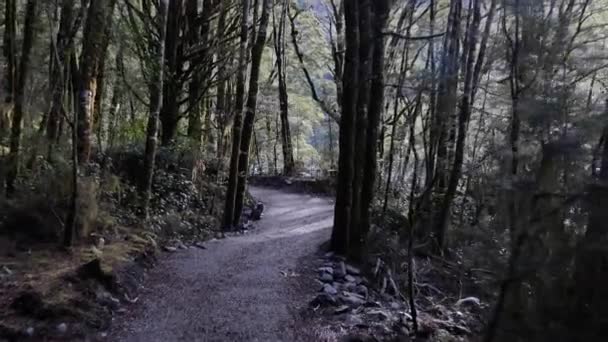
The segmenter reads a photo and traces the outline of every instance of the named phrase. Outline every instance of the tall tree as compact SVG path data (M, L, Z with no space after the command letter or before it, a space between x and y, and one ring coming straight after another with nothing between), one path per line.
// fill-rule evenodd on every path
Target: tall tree
M453 148L456 137L456 111L458 95L459 58L461 33L461 18L462 2L458 0L451 0L448 21L448 28L444 40L442 62L440 69L437 94L436 111L433 126L435 131L433 143L435 147L437 164L432 177L436 180L433 186L433 199L431 215L433 248L440 251L443 247L445 236L445 226L439 214L446 194L447 183L449 182L449 168L453 159Z
M223 216L223 229L228 230L233 227L237 194L237 187L239 175L239 155L243 125L242 123L243 117L243 111L247 65L248 58L247 53L249 4L249 0L241 0L241 21L239 51L234 114L232 134L232 142L228 181L226 193L226 201Z
M437 242L440 248L443 248L445 244L445 239L452 202L455 196L458 184L461 177L462 166L464 158L465 141L467 134L467 130L474 102L474 90L479 86L473 82L479 82L479 73L484 62L484 54L485 46L483 46L487 41L492 21L487 21L479 56L475 55L478 43L479 29L481 18L481 5L480 0L475 0L473 4L473 21L468 25L467 42L467 46L464 47L463 55L466 56L466 64L463 71L464 75L464 87L462 97L460 98L458 119L457 138L455 149L454 158L446 190L437 220ZM496 1L493 1L488 18L488 20L492 19Z
M334 215L334 222L331 239L331 248L338 253L347 255L350 245L350 222L352 211L352 202L353 192L352 185L354 177L354 154L356 118L358 93L359 45L359 10L358 1L344 1L345 23L345 42L346 48L343 81L343 96L340 124L338 174Z
M359 35L359 45L358 54L359 54L357 99L356 108L356 112L354 164L354 175L352 185L352 206L350 222L350 231L349 252L352 257L357 257L361 255L363 243L363 236L360 219L361 215L363 209L361 205L361 194L363 183L369 181L364 179L364 168L367 150L368 150L367 142L368 116L372 75L372 60L374 48L372 38L372 3L368 0L359 0L358 5L359 25L358 29ZM375 146L377 139L374 139Z
M64 100L67 83L66 75L66 71L69 64L67 60L69 56L73 43L73 36L75 20L75 0L63 0L61 6L59 26L56 37L51 48L50 64L51 64L50 78L51 102L50 110L47 116L46 136L48 141L48 158L52 160L53 147L56 143L59 135L60 120L65 112L64 104Z
M6 180L6 187L7 195L12 196L15 190L15 183L19 172L20 164L20 153L22 130L22 125L25 101L25 89L31 66L31 54L34 44L36 36L34 32L37 19L37 0L28 0L25 11L25 21L23 31L23 39L19 67L17 74L14 94L15 98L15 106L11 126L10 146L9 157L9 169Z
M149 84L150 101L146 143L144 159L144 177L141 183L142 203L142 210L144 217L148 217L149 202L151 195L151 190L154 172L159 131L159 117L162 103L163 91L165 51L165 43L167 28L167 12L169 0L160 0L157 17L158 23L157 22L158 39L149 38L150 46L150 51L154 51L153 62L150 66L152 77Z
M385 65L385 39L384 31L387 24L392 3L392 0L375 0L372 7L373 19L371 27L372 33L373 55L372 55L370 95L368 114L366 141L367 150L366 151L363 172L363 182L361 190L360 212L360 230L364 244L367 235L370 229L371 221L371 206L373 204L378 162L377 143L379 135L378 132L383 110L384 95L385 83L384 79Z
M113 6L110 5L116 0L99 0L90 2L87 14L87 20L84 28L83 39L83 46L80 61L78 92L78 109L79 113L77 125L78 129L78 137L79 163L84 164L88 164L90 157L92 144L91 139L93 114L98 83L98 79L103 51L106 38L107 13Z
M3 72L4 77L0 81L4 95L0 100L0 143L3 139L6 132L10 126L10 115L14 102L14 98L17 75L16 34L17 21L16 14L16 0L6 0L4 12L4 31L2 52L6 62Z
M287 1L283 0L278 21L277 23L275 11L273 9L273 36L275 53L277 60L278 87L279 91L279 101L281 124L281 138L284 168L283 173L288 176L293 175L295 169L295 165L289 117L288 95L286 79L286 66L287 68L285 37L287 9L289 5Z
M249 87L245 109L245 113L243 123L242 135L240 145L238 167L238 180L236 189L235 206L233 221L234 227L239 225L245 198L245 192L247 184L247 179L249 171L249 157L256 113L259 84L258 85L262 57L266 42L267 32L272 2L271 0L263 0L259 26L257 30L257 35L251 53L251 68L249 80Z

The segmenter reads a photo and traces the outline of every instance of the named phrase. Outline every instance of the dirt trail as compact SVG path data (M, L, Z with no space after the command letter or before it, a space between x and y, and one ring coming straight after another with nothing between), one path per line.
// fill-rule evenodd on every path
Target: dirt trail
M266 209L263 219L256 224L258 228L251 234L207 243L207 250L197 248L179 252L165 259L151 272L137 304L130 312L116 318L115 326L108 340L117 341L289 341L305 340L296 316L299 307L306 304L316 289L307 290L297 285L302 279L294 273L299 263L315 253L319 244L328 239L333 216L332 203L325 199L261 188L251 188L253 195L264 202Z

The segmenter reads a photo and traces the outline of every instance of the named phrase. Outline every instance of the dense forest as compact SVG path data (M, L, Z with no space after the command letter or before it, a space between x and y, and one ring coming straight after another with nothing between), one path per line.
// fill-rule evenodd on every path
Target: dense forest
M335 197L333 224L328 249L363 266L381 256L390 268L408 306L414 336L419 327L416 308L423 305L420 268L424 260L461 270L461 278L483 278L476 296L489 303L481 315L482 325L473 341L600 341L608 338L608 214L608 0L14 0L3 0L0 12L0 50L0 236L21 251L62 248L60 254L76 255L93 244L95 256L107 241L138 233L131 241L184 238L183 227L201 239L249 228L248 214L259 209L248 191L249 183L262 178L323 184L325 193ZM447 284L433 284L426 278L425 285L443 289Z

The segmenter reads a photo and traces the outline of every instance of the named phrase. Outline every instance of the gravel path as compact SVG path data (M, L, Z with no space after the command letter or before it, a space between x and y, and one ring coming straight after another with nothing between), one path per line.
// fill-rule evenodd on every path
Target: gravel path
M265 203L264 219L256 223L257 229L251 234L207 243L207 250L195 248L179 252L164 259L151 273L137 305L130 312L116 318L109 340L118 341L305 341L306 330L297 319L297 311L307 303L315 289L306 289L298 284L303 281L296 271L302 262L313 256L319 244L328 239L333 215L333 207L329 200L306 195L289 193L262 188L250 188L253 195Z

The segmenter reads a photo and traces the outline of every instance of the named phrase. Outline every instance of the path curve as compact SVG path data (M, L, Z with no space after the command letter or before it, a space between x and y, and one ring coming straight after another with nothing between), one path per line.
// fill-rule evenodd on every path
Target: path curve
M252 194L265 203L266 210L262 220L256 223L257 229L251 234L206 243L206 251L196 248L176 253L163 260L151 272L137 304L129 313L116 317L113 330L109 339L114 341L306 341L296 315L298 310L307 303L315 289L305 290L297 284L303 281L296 271L300 263L313 256L321 243L329 238L333 217L333 206L327 199L263 188L251 187Z

